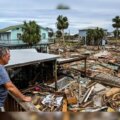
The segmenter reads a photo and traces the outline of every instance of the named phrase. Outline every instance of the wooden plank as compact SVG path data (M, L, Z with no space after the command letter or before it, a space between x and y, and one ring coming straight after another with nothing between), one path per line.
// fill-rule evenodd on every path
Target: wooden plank
M67 97L67 100L68 104L77 104L77 98L75 97Z
M57 63L59 65L69 63L77 61L86 60L88 58L85 56L78 56L80 57L75 57L67 59L61 60L61 62L58 58Z
M62 112L67 112L67 99L64 99L63 102Z

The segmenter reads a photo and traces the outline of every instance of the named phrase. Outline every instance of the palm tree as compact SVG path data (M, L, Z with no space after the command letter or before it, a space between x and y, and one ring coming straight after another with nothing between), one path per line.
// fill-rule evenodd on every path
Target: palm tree
M94 43L98 45L98 50L99 48L99 46L101 41L105 35L104 30L102 28L98 28L98 26L95 30L96 34L95 35L95 40L97 41Z
M51 39L53 37L54 33L52 29L50 29L48 33L48 35Z
M56 37L58 38L62 37L62 35L61 31L57 30L59 31L56 31Z
M92 29L88 29L87 32L87 42L89 45L94 43L94 41L95 31Z
M88 29L87 34L87 39L89 44L93 43L94 45L98 45L98 49L99 47L100 41L102 40L105 35L104 30L101 28L96 27L98 28L94 29Z
M22 28L23 33L21 37L22 37L23 42L27 43L31 46L35 44L36 44L41 40L40 29L39 25L37 25L35 21L29 21L28 24L25 20Z
M64 29L67 29L69 25L68 18L61 15L59 15L57 19L57 24L56 22L57 28L57 29L61 31L62 33L63 42L65 45L64 34Z
M57 30L59 31L56 31L56 37L59 42L60 45L61 43L61 39L62 35L61 31Z
M54 41L55 42L53 37L54 35L53 29L49 28L47 28L48 31L49 41L53 42Z
M116 17L112 19L113 23L112 25L115 29L116 27L116 40L119 36L119 32L120 24L120 17L118 16L116 16Z
M114 30L113 33L115 38L117 38L117 33L119 37L120 34L120 31Z

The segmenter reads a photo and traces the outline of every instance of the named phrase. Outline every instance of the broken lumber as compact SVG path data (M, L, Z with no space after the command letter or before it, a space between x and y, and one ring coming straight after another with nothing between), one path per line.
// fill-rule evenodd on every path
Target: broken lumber
M94 88L94 86L92 86L90 90L85 99L84 102L88 102L87 101L92 92Z
M67 100L65 99L64 98L63 103L62 112L67 112Z
M67 100L68 104L77 104L77 98L75 97L67 97Z
M109 97L119 92L120 92L120 88L114 88L110 89L109 91L107 91L105 95L107 96L105 97Z
M90 80L95 80L93 81L104 84L115 87L118 87L119 89L120 85L120 78L118 77L116 77L106 73L107 74L103 73L100 73L98 74L93 77L88 77L92 79Z

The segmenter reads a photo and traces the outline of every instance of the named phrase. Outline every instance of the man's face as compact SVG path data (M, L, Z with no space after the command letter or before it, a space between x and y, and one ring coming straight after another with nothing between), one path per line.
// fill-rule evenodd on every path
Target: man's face
M10 59L10 51L6 51L8 52L2 57L2 60L4 65L8 64L8 63Z

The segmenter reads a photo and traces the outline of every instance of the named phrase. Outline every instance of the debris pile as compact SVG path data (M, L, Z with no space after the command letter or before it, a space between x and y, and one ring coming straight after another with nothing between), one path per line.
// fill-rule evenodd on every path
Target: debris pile
M115 51L117 51L117 48L113 47L108 47L105 51L101 50L97 50L97 47L93 47L89 46L85 48L83 47L69 47L69 46L65 48L60 47L59 44L55 44L57 45L52 46L50 52L61 55L61 58L57 59L57 67L56 71L57 75L57 85L58 89L56 92L53 88L54 85L55 87L55 83L49 84L46 83L28 89L24 91L24 94L32 97L32 103L38 111L47 112L56 112L60 111L65 112L98 112L96 111L119 112L120 110L120 57L120 53ZM51 71L52 67L49 71L45 69L45 75ZM46 78L50 76L45 76ZM46 67L47 69L50 67Z
M120 63L119 56L120 54L115 52L119 49L113 46L108 46L105 51L98 50L93 47L88 46L85 50L85 48L77 48L74 52L70 52L66 54L66 52L61 53L61 57L73 58L77 56L83 55L87 56L87 63L86 76L83 76L82 72L83 73L85 69L84 65L84 61L74 61L63 64L59 67L63 68L60 70L58 68L58 73L67 73L65 74L61 74L68 77L73 76L71 77L74 81L74 82L65 87L60 91L65 94L65 98L63 100L63 112L69 111L76 112L88 112L105 111L112 112L116 111L120 111L120 101L119 103L120 95L119 87L120 85Z
M39 111L46 112L57 111L61 111L62 108L61 107L64 95L63 93L55 92L54 89L48 86L38 85L40 86L35 86L35 87L26 91L23 92L25 93L23 94L28 95L32 97L32 102L33 106L35 106Z

